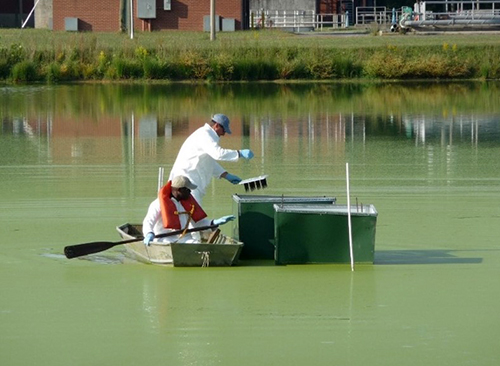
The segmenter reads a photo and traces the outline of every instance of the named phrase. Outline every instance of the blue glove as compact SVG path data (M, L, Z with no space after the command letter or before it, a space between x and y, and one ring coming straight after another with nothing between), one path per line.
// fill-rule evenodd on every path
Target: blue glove
M238 184L242 179L235 175L234 175L227 173L225 177L224 178L228 180L230 182L234 184Z
M250 150L248 149L244 149L239 151L241 157L245 158L246 159L250 159L254 157L254 153Z
M225 224L230 221L232 221L236 218L235 217L234 215L227 215L229 216L224 216L218 219L214 219L213 222L214 225L221 225Z
M155 236L153 232L150 232L145 236L143 241L146 246L149 246L151 242L154 238Z

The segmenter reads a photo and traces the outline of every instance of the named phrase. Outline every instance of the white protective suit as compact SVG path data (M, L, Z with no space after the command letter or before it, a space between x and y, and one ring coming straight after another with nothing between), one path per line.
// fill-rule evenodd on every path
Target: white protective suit
M219 142L220 138L207 122L205 125L199 128L188 137L182 145L171 171L169 178L170 181L176 176L183 175L189 178L189 180L198 187L190 193L201 204L203 198L207 187L213 177L219 178L226 170L216 161L238 161L239 157L238 150L225 149L219 146Z
M170 232L175 230L164 228L163 221L162 222L160 202L158 198L150 204L147 213L143 221L143 234L147 236L147 233L152 232L156 235ZM155 238L154 241L156 242L173 243L171 242L187 243L200 242L200 232L193 232L191 233L186 233L181 239L179 235L170 236L162 238ZM190 222L188 229L191 228L211 225L211 220L208 218L204 218L196 223ZM170 198L175 205L178 212L182 212L186 211L179 201L174 198ZM189 215L180 214L179 217L181 228L185 227Z

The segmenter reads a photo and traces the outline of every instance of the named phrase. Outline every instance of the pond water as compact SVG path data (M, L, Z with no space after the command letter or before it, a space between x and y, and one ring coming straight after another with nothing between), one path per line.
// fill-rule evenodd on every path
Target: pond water
M497 345L500 326L498 314L500 261L500 83L308 84L256 84L224 85L77 85L0 87L0 217L3 224L0 252L0 351L3 365L96 365L113 364L224 365L493 365L500 357ZM223 164L228 171L245 179L267 173L269 187L254 194L332 196L342 205L347 201L345 165L349 163L351 200L374 205L378 212L374 265L357 265L353 273L348 265L276 265L271 261L225 268L172 268L141 264L127 257L120 247L79 259L65 259L63 246L86 242L120 240L114 227L126 222L141 222L157 191L159 166L168 173L183 140L215 112L229 115L233 134L222 137L222 147L251 149L256 153L253 160ZM231 214L233 193L245 193L242 187L215 179L204 198L204 207L211 218ZM229 234L230 223L222 228Z

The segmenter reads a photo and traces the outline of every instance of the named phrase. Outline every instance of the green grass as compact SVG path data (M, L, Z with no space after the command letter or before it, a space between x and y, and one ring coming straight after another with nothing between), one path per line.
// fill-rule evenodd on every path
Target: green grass
M409 34L404 35L396 34L387 34L383 36L375 36L357 31L352 31L352 36L345 35L348 31L340 31L323 34L319 32L310 35L306 34L295 34L274 30L227 32L217 33L216 41L210 41L208 32L189 32L173 31L151 32L135 32L134 39L130 39L129 34L102 32L56 32L48 30L24 29L0 29L0 46L19 44L26 48L37 50L52 50L72 48L88 49L93 48L99 49L114 48L135 48L139 46L146 48L181 49L190 48L200 49L230 47L260 47L264 48L275 47L317 47L351 49L380 47L389 45L396 46L441 46L446 43L451 45L464 46L479 46L483 45L500 46L500 36L496 33L486 34L484 33L427 35Z
M249 31L218 33L215 41L210 41L208 32L136 32L133 40L127 34L115 33L82 33L29 29L0 30L0 78L8 82L54 82L92 80L135 80L140 79L225 81L256 80L328 80L368 78L375 79L499 79L500 71L497 61L500 57L500 37L496 34L444 34L440 35L388 34L381 36L368 34L337 32L306 34L295 34L273 30Z

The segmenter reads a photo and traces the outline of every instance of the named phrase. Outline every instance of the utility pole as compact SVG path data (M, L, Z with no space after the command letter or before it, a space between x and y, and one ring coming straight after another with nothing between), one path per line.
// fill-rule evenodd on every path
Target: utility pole
M210 0L210 40L213 41L216 39L215 22L215 11L216 13L215 6L215 0Z

